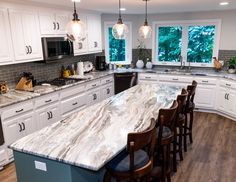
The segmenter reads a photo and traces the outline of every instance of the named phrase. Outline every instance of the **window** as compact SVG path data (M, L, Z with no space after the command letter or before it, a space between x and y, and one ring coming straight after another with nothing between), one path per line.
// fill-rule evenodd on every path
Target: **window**
M112 63L119 64L117 63L126 64L130 64L132 60L132 40L131 36L132 34L131 23L126 23L129 29L129 34L126 39L118 40L113 37L112 33L112 29L113 25L117 22L105 22L105 27L104 25L105 33L105 48L106 60L108 63Z
M198 66L204 66L213 67L212 57L218 57L219 43L219 34L221 22L220 20L205 20L203 21L192 21L170 22L155 22L154 25L155 29L153 54L154 56L154 64L165 65L180 65L181 56L182 57L185 65Z

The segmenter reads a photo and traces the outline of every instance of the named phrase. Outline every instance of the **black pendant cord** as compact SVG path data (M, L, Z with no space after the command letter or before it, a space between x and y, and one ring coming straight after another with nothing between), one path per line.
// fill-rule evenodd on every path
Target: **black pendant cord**
M121 15L121 0L119 0L119 16L117 24L118 23L119 24L123 24L123 21Z
M149 0L145 0L146 3L145 8L145 19L144 26L148 26L147 15L147 1Z
M73 21L79 21L78 15L76 9L76 2L74 0L74 10L73 17Z

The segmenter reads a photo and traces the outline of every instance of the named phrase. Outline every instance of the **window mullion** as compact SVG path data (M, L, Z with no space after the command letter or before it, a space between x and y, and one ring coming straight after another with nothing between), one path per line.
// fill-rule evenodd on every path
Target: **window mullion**
M182 40L182 44L181 55L183 59L184 62L185 60L185 66L187 63L187 56L188 42L188 25L183 25Z

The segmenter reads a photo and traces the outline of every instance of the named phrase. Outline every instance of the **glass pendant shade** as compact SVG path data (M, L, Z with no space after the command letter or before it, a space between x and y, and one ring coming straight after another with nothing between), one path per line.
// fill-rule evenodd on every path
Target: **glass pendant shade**
M118 23L114 25L112 31L112 33L115 39L125 39L129 31L127 25L124 24L124 23L116 22Z
M139 32L140 37L145 39L150 38L152 33L152 29L151 26L148 25L147 16L147 1L150 1L148 0L142 0L145 1L146 4L145 9L145 20L144 25L140 27Z
M80 41L85 39L86 37L86 31L85 33L86 28L84 23L78 18L78 15L76 11L76 5L74 0L74 10L73 19L67 24L66 29L67 36L69 40L74 41Z
M67 25L66 30L68 37L74 41L80 41L84 39L85 39L86 35L85 29L85 25L82 21L78 20L71 20Z
M124 39L126 38L129 31L127 25L124 24L121 17L121 5L120 0L119 1L119 15L118 22L114 25L112 29L112 33L115 39Z
M144 25L140 27L139 32L140 37L145 39L150 38L152 34L152 30L151 25L150 27L147 23L146 26L144 23Z

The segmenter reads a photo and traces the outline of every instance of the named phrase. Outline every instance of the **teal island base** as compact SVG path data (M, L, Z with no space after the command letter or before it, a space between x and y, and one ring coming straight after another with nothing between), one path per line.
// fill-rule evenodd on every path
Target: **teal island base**
M16 151L14 151L14 156L16 168L17 176L17 181L20 182L102 182L105 171L105 168L103 168L98 171L93 171L86 169L67 164L60 162L33 155L20 152Z

